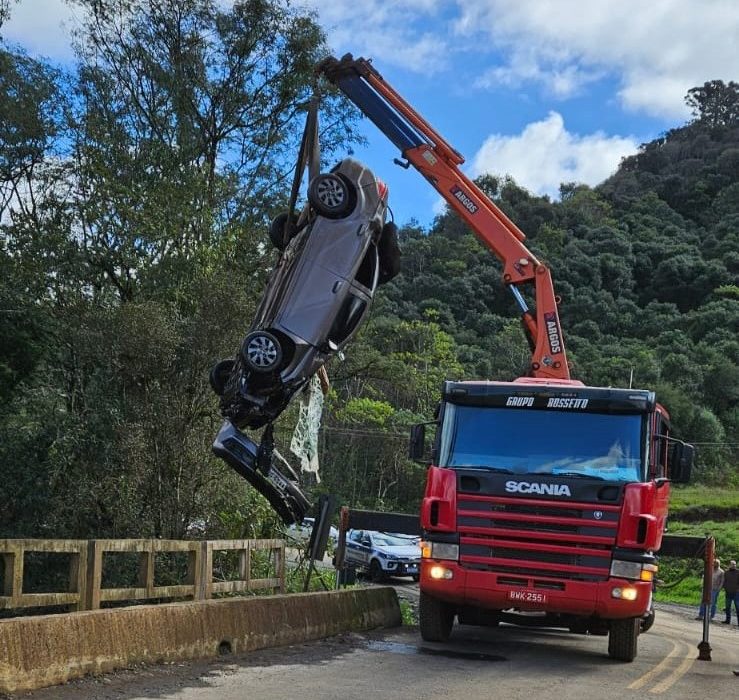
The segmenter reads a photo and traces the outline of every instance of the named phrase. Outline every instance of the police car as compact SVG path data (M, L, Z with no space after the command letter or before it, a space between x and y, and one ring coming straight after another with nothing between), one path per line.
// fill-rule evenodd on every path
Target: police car
M345 556L345 563L368 572L373 581L380 581L390 576L411 576L415 581L419 581L421 555L420 538L406 535L363 530L350 530L347 534Z

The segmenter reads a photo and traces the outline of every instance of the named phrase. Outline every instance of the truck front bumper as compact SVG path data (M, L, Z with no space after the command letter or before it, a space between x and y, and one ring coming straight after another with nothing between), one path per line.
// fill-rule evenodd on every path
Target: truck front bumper
M646 614L651 605L652 583L610 577L607 581L578 581L558 579L545 576L522 576L467 569L452 561L423 559L421 569L421 590L433 597L453 604L475 606L490 610L510 610L533 611L613 619L640 617ZM634 600L614 596L614 590L635 589ZM431 569L436 566L446 571L445 578L432 578Z

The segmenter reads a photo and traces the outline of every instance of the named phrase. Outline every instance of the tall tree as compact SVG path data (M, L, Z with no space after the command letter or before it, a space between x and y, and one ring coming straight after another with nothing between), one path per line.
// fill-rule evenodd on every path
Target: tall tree
M725 83L721 80L706 81L703 86L692 88L686 97L686 103L691 109L694 117L710 126L725 126L734 127L739 125L739 83L732 81Z

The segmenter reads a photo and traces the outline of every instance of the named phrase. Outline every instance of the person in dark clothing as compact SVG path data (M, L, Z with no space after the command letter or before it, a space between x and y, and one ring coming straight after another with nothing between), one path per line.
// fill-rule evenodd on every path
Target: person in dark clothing
M739 624L739 570L736 565L736 561L732 560L724 573L723 589L725 593L725 617L724 624L731 624L731 616L732 602L737 616L737 620Z

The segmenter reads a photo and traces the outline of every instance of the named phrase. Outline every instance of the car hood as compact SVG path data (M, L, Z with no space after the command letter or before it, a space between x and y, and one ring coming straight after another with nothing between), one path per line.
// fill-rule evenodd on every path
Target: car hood
M378 552L399 557L420 558L421 554L419 546L413 545L400 545L398 546L379 546L375 548Z

